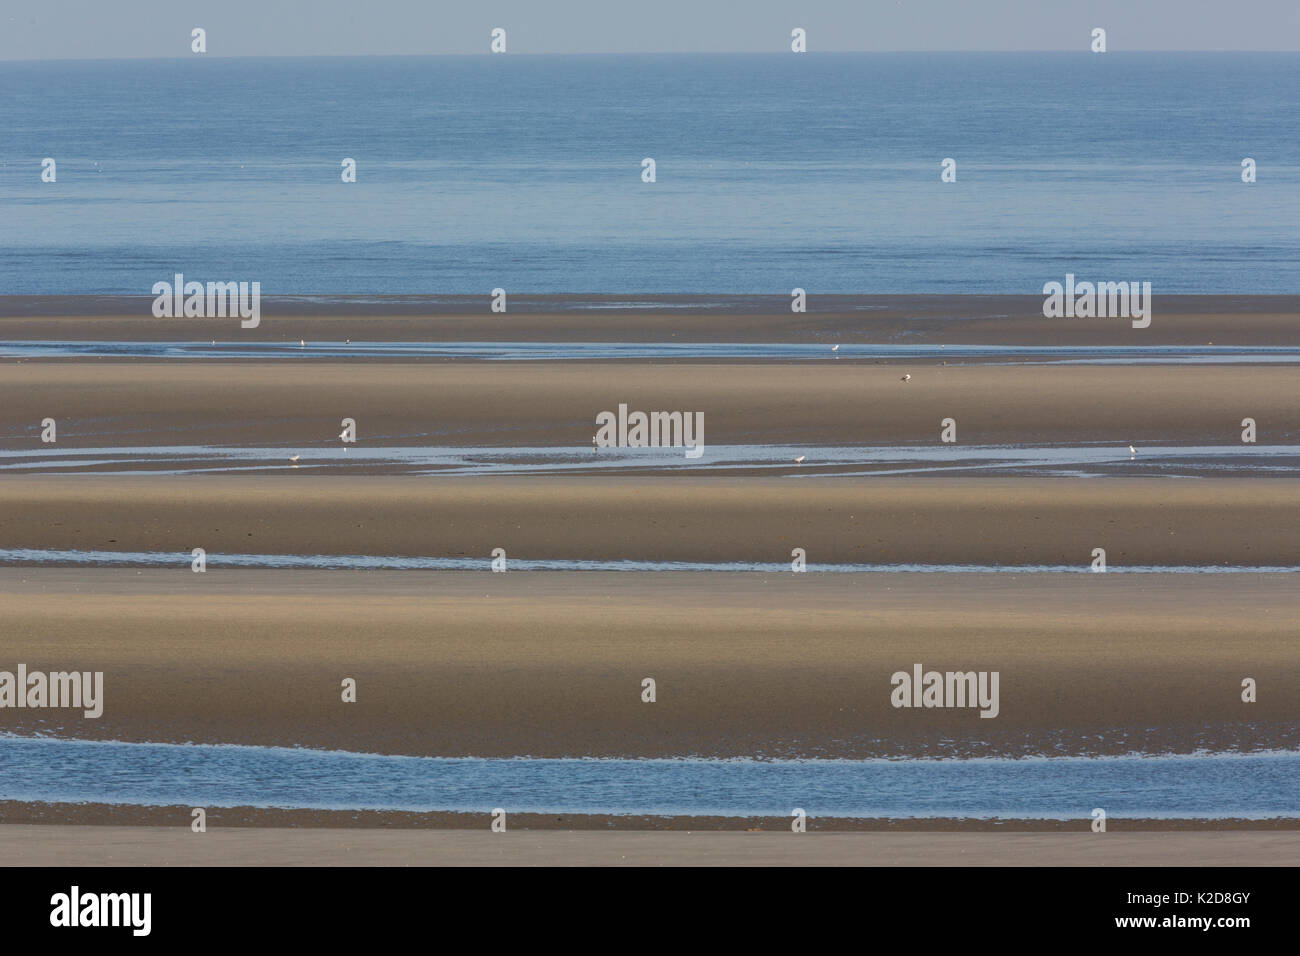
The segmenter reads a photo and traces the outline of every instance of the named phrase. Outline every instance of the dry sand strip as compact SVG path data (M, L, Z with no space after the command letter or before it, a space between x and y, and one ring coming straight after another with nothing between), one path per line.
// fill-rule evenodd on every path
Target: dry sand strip
M1297 747L1300 736L1300 643L1294 635L1298 599L1294 575L1080 575L461 572L177 571L7 569L0 573L0 661L6 669L103 671L103 716L94 720L72 710L0 709L0 731L125 740L261 744L432 756L947 756L1117 753ZM918 665L941 671L997 671L1000 680L998 717L981 719L977 707L895 708L891 675ZM341 702L342 679L357 681L357 702ZM1258 683L1258 702L1241 701L1244 678ZM656 680L656 703L640 699L645 677Z
M486 568L496 547L512 558L789 563L794 548L804 548L809 566L844 563L1090 566L1093 549L1104 549L1110 566L1300 566L1300 480L1265 478L1196 479L1114 478L1086 481L1064 478L957 479L845 478L803 480L738 478L429 478L409 477L315 478L303 476L173 478L134 476L0 478L0 548L172 552L187 570L191 548L206 548L211 572L220 568L219 553L481 557Z
M356 420L360 448L372 446L556 446L580 449L573 466L590 467L597 415L604 411L703 413L705 444L918 445L959 453L961 444L1109 444L1124 459L1129 445L1213 444L1241 450L1242 419L1255 419L1259 444L1296 444L1300 439L1300 366L943 366L937 359L892 366L877 365L598 363L459 364L291 363L7 363L0 366L0 449L66 453L99 446L282 444L310 467L312 447L342 447L337 437L344 417ZM58 424L58 444L42 445L41 422L50 417ZM942 421L954 418L958 446L941 444Z
M487 296L450 311L404 297L358 305L336 300L280 303L265 297L260 327L246 330L233 318L152 318L152 297L52 297L0 296L0 341L208 341L229 342L368 341L705 342L794 342L851 343L1121 346L1174 345L1300 345L1300 296L1155 296L1151 326L1137 330L1124 318L1044 318L1042 296L917 295L913 296L812 296L807 313L791 313L788 297L716 297L713 309L690 312L662 309L581 309L592 297L534 297L529 311L520 310L524 300L515 295L510 313L491 313ZM638 296L641 301L667 305L682 297Z
M1293 866L1300 862L1300 832L1024 833L848 833L826 834L683 832L541 832L230 829L193 834L187 828L2 825L0 829L0 866L644 866L648 865L871 866Z

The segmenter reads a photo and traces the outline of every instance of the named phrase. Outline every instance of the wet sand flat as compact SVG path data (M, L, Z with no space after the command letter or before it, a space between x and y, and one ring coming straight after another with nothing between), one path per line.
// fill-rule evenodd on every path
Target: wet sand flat
M1300 733L1300 643L1294 639L1297 602L1293 575L978 575L443 572L178 571L7 569L0 574L6 664L104 671L104 715L96 721L65 710L0 710L0 730L102 739L244 743L439 756L946 756L1121 753L1295 747ZM890 675L916 663L939 670L997 670L1001 681L999 716L983 720L973 708L892 708ZM1241 681L1258 680L1258 703L1241 702ZM357 702L340 702L340 681L357 680ZM657 680L657 702L640 700L644 677Z
M514 296L509 313L490 312L490 297L459 297L455 303L418 297L371 297L355 303L342 296L280 301L267 297L258 329L244 329L232 318L153 318L151 297L101 296L0 296L0 341L110 340L233 341L363 340L396 341L807 342L983 343L1009 345L1300 345L1300 296L1155 296L1151 326L1135 330L1125 318L1044 318L1042 296L945 295L811 296L807 313L790 313L788 297L726 296ZM640 308L626 307L628 299L643 304Z
M382 830L447 830L474 831L488 828L492 815L486 812L317 809L283 807L211 806L205 809L206 826L226 831L252 828L267 830L351 829ZM509 812L507 830L542 832L571 831L769 833L791 833L791 816L778 815L735 816ZM808 833L931 833L960 832L998 834L1074 834L1091 832L1091 818L955 817L834 817L815 813L805 819ZM191 826L193 805L96 803L0 800L0 826L157 827ZM1161 817L1149 818L1110 815L1106 833L1240 832L1285 834L1300 827L1300 820L1286 817L1250 818Z
M934 361L891 366L849 364L693 365L548 362L516 364L232 363L9 363L0 365L0 449L57 453L104 446L278 445L310 462L312 447L342 447L337 436L344 417L357 420L358 446L557 446L584 450L574 466L589 465L597 415L626 404L629 410L703 413L705 444L940 445L943 419L955 419L957 445L1108 443L1125 458L1128 445L1199 443L1242 449L1242 418L1254 418L1261 444L1295 444L1300 432L1300 370L1284 367L1191 366L1187 367L943 366ZM57 444L41 444L41 422L48 417L58 422Z
M111 827L2 825L0 829L0 861L5 865L32 866L377 866L404 865L611 866L680 865L824 866L1293 866L1300 857L1300 833L1263 832L1063 833L865 833L567 832L411 831L264 829L224 829L195 835L185 827Z
M525 478L313 477L306 472L289 476L92 477L0 477L0 546L11 548L175 552L179 567L188 568L191 548L205 548L209 553L379 555L482 558L486 569L495 547L516 558L720 562L789 562L794 548L804 548L808 564L921 564L1090 566L1095 548L1106 550L1108 566L1300 566L1300 480L1264 477L1208 479L939 478L928 480L888 477L818 479L561 477Z
M147 300L0 296L0 341L204 342L788 343L826 348L825 360L657 358L499 363L463 358L0 358L0 459L36 472L0 474L0 548L91 553L83 567L0 567L0 669L103 671L105 700L99 720L72 710L0 709L0 732L107 740L256 744L423 756L544 757L916 757L1085 756L1300 747L1300 661L1295 574L624 572L489 572L493 548L519 559L786 565L803 548L811 571L837 564L1086 568L1101 547L1112 572L1137 567L1300 567L1300 482L1277 471L1290 461L1261 455L1248 476L1162 479L1156 446L1213 446L1242 459L1242 418L1256 420L1260 446L1293 446L1300 435L1300 369L1283 364L1049 365L1014 358L1016 347L1300 346L1300 297L1158 297L1152 327L1135 331L1124 319L1043 319L1039 296L811 298L806 315L759 298L691 311L665 299L646 310L518 296L519 311L492 315L483 303L269 301L258 330L229 319L151 319ZM512 815L512 833L493 834L476 814L213 809L209 834L190 834L186 808L24 803L0 800L0 858L6 862L143 864L879 864L1123 865L1295 863L1295 820L1121 820L1105 836L1086 833L1087 820L814 820L801 837L782 819ZM958 445L1113 447L1123 477L844 476L794 448L936 447L946 418L956 419ZM704 477L662 465L601 476L591 443L597 413L629 409L704 413L706 445L791 448L777 478L747 470ZM338 453L341 418L356 419L360 448L550 449L566 476L419 477L348 471L312 457ZM263 475L58 475L78 450L170 446L275 449ZM999 673L999 715L982 720L976 708L893 708L891 674L913 668ZM482 571L239 570L221 560L236 554L425 557L481 561ZM832 358L833 344L994 346L976 359ZM95 568L96 552L171 553L175 569ZM158 465L146 454L135 467L184 470L188 453ZM40 442L41 420L58 420L58 444ZM209 552L207 573L188 570L194 547ZM356 703L339 699L344 677L357 681ZM1258 681L1257 702L1241 701L1245 678ZM641 700L644 678L656 680L656 702Z

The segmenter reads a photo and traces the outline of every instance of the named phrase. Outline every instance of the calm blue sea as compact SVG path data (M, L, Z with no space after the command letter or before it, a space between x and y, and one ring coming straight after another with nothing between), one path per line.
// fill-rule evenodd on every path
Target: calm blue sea
M181 270L190 278L258 280L265 293L487 294L494 287L541 293L781 293L1040 292L1044 282L1074 271L1080 278L1152 281L1154 293L1300 293L1300 54L1046 54L847 54L408 57L0 63L0 293L135 293ZM41 159L57 159L57 183L40 182ZM357 160L357 183L340 182L340 161ZM957 160L957 183L940 183L940 162ZM1241 182L1242 158L1257 160L1258 182ZM641 182L642 158L657 162L657 183Z
M1251 818L1294 817L1300 814L1300 791L1295 787L1300 756L1295 752L1146 757L925 760L679 760L431 758L270 747L136 743L0 736L0 799L49 802L91 801L143 805L295 807L333 809L438 810L487 813L496 806L515 812L770 816L787 818L797 806L817 817L895 817L1046 818L1087 820L1098 805L1115 817Z

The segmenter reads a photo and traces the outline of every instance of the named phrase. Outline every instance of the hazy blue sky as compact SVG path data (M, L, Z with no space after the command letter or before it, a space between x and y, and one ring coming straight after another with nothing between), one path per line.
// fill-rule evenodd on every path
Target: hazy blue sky
M792 26L806 28L810 51L971 50L1086 50L1092 27L1107 28L1109 50L1300 50L1300 0L639 0L251 0L5 0L0 7L0 59L164 57L189 56L190 30L197 25L207 29L209 56L409 54L486 53L492 27L507 29L510 53L698 51L785 51Z

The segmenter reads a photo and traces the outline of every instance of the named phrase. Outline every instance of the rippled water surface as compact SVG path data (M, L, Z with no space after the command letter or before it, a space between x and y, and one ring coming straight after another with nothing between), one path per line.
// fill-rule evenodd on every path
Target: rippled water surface
M316 443L297 446L203 445L120 445L80 447L65 435L61 445L41 444L25 433L0 436L0 440L19 446L0 449L0 471L34 474L133 472L143 474L282 471L376 471L422 475L580 474L654 470L705 472L741 471L777 474L795 478L826 476L933 474L1031 474L1075 477L1111 474L1146 474L1176 476L1300 473L1300 445L1223 444L1219 445L1145 445L1134 454L1123 444L1059 445L983 445L946 443L886 446L740 445L705 444L700 456L687 459L685 447L493 446L461 446Z
M675 760L422 758L263 747L124 743L0 737L0 798L49 802L88 801L150 805L237 806L487 812L499 806L507 811L671 815L788 816L796 806L813 815L851 817L975 817L1088 819L1093 807L1104 807L1109 816L1206 818L1300 816L1300 753L1287 751L1248 755L944 760Z

